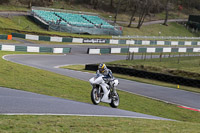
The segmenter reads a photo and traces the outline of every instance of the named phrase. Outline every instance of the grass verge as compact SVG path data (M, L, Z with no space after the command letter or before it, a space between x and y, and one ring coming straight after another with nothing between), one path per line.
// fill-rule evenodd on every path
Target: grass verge
M82 102L91 103L90 97L91 87L89 83L84 81L64 76L50 72L34 68L22 65L17 64L0 59L0 67L1 65L0 73L1 77L0 78L0 86L5 87L22 90L53 96L58 97L65 98ZM153 115L176 120L191 122L196 122L200 123L200 113L180 108L174 105L165 103L147 98L131 94L125 92L119 91L120 99L120 104L119 108L121 109L138 112ZM21 54L16 52L4 52L0 51L0 56L7 54ZM109 105L101 103L101 105Z
M0 7L0 11L28 11L29 9L25 6L21 5L21 6L12 5L8 4L1 4Z
M145 36L181 36L186 37L184 36L188 37L197 36L197 38L200 34L200 32L198 33L193 33L191 32L182 25L174 22L170 23L168 23L168 26L165 26L161 24L155 24L144 26L143 25L140 29L136 28L130 28L124 25L123 31L123 35L129 35L136 36L134 35Z
M189 78L198 79L200 79L200 68L199 70L200 64L200 56L187 56L183 57L163 58L161 59L157 58L153 59L139 60L123 60L107 63L108 65L125 67L127 68L131 68L148 71L153 72L163 73L166 74L178 76Z
M114 132L120 133L131 132L148 132L152 133L152 132L156 133L163 132L167 133L176 132L186 133L190 132L195 133L199 132L200 128L200 124L198 123L181 122L167 121L149 120L141 119L119 118L97 117L88 117L68 116L0 116L0 127L1 133L14 132L26 133L29 132L49 132L47 133L54 132L52 133L59 132L79 132L83 133L87 132L109 132L107 133Z
M166 87L175 88L177 89L177 85L178 84L172 84L164 82L154 80L141 78L132 76L119 74L113 73L114 77L125 79L134 81L139 82L150 84L162 86ZM82 71L87 72L94 73L94 71L85 70L85 65L70 65L68 66L63 66L62 68L74 70L78 71ZM186 91L190 91L198 93L200 93L200 89L198 88L191 87L179 85L179 88L178 89L186 90Z
M112 36L100 35L86 35L72 34L64 32L48 31L44 29L43 29L35 23L31 21L28 17L24 16L11 16L9 17L0 17L0 34L10 34L13 32L17 32L25 34L48 35L46 36L65 36L69 37L88 38L103 38L108 39L112 38ZM124 35L131 35L136 36L134 35L151 36L160 36L159 32L161 32L161 36L189 36L187 37L195 36L199 36L199 34L197 33L192 33L189 31L183 26L179 24L175 23L169 23L169 26L165 26L158 24L156 24L144 26L140 29L134 28L124 27L123 34Z
M5 43L10 44L19 44L21 42L14 40L0 40L0 43L4 43L7 44Z

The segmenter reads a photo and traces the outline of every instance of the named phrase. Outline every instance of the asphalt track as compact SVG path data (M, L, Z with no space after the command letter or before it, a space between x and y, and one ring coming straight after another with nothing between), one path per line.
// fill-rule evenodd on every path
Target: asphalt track
M165 119L163 118L157 117L138 113L117 109L107 107L97 106L85 103L77 102L65 99L58 98L36 94L28 92L20 91L0 87L0 113L3 114L48 114L71 115L98 116L106 116L129 117L139 118L154 119ZM71 77L76 78L87 81L94 75L89 73L63 69L57 68L62 65L81 64L86 64L93 63L106 62L116 60L125 59L127 56L117 55L99 55L77 54L69 54L65 55L9 55L2 57L9 61L42 69L64 75ZM119 79L120 83L118 88L121 90L140 95L167 102L198 109L200 108L200 94L196 93L164 87L141 83L136 82L122 79ZM136 58L140 58L139 56Z
M70 100L53 97L44 95L37 94L29 92L22 91L5 88L0 87L0 114L15 115L67 115L88 116L94 116L115 117L119 117L138 118L151 119L164 120L168 120L170 119L161 118L159 117L132 112L119 109L110 108L110 107L92 105L92 104L78 102Z
M69 54L67 55L11 55L5 56L5 59L14 62L34 67L50 71L71 77L87 81L94 75L89 73L74 71L73 70L59 69L58 67L63 65L80 64L86 64L93 63L106 62L116 60L125 59L126 57L127 56L115 55L99 55L77 54ZM200 94L171 88L158 86L147 84L132 81L121 79L119 79L120 83L118 87L121 91L122 90L132 93L149 97L163 101L193 108L200 109Z
M67 115L90 116L96 116L113 117L117 117L140 118L148 119L165 120L170 120L164 118L143 114L119 109L115 109L110 107L98 106L91 104L78 102L66 99L58 98L39 94L17 90L1 87L0 88L0 114L13 115ZM73 55L74 57L67 55L56 55L58 56L50 55L44 55L40 56L30 55L9 55L4 57L7 60L11 60L14 62L31 66L66 75L77 75L81 75L80 79L86 76L85 73L77 72L75 73L69 70L55 68L55 65L57 65L64 61L67 57L71 59L70 64L78 62L83 64L84 60L79 57L86 58L80 55ZM119 59L116 57L106 60L109 61ZM93 63L97 61L94 60L90 60L89 63ZM46 58L48 58L49 56L53 62ZM100 56L100 60L101 59L105 58ZM69 61L64 62L69 64ZM89 77L85 78L88 80ZM40 58L41 60L36 59ZM17 60L20 59L20 61ZM122 58L124 57L119 57Z

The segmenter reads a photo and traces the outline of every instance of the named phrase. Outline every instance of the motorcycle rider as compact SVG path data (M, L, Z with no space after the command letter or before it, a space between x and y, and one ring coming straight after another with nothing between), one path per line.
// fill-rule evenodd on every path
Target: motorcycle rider
M115 94L116 96L116 89L113 84L113 80L114 78L112 74L112 71L111 70L107 68L105 64L101 63L100 65L99 63L98 69L96 73L97 74L101 74L105 76L103 77L107 79L105 80L107 81L109 86L111 86L109 87L113 89L114 96Z

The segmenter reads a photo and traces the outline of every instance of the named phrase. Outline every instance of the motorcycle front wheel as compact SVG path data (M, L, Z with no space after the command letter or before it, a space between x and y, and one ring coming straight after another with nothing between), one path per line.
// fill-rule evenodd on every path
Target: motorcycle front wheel
M117 95L113 98L112 99L111 103L110 104L111 107L116 108L119 106L119 101L120 101L118 93L115 94Z
M100 102L101 101L100 94L98 94L98 89L97 88L93 88L91 92L91 99L93 103L93 104L98 105Z

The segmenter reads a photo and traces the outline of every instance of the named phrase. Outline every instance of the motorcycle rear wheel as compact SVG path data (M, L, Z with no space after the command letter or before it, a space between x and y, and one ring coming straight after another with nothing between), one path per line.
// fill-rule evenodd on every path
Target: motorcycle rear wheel
M93 88L91 92L91 99L93 103L93 104L98 105L100 103L101 99L99 94L98 93L98 89L97 88Z
M119 104L120 101L118 93L117 92L115 98L112 98L112 100L110 104L111 107L116 108L120 105Z

